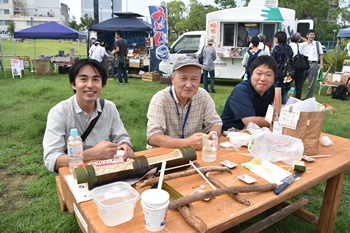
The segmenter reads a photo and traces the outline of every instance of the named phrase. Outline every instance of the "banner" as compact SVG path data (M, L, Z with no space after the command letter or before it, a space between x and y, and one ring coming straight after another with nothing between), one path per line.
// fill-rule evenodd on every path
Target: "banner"
M153 30L153 34L155 47L156 57L159 59L168 59L169 54L168 43L167 26L166 11L166 7L164 6L149 6L149 8L151 20Z

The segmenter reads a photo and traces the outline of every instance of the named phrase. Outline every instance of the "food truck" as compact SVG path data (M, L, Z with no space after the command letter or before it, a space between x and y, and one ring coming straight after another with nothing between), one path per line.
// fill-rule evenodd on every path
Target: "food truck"
M245 52L248 48L252 37L262 33L266 36L266 42L271 43L272 49L275 44L274 39L274 34L278 31L285 31L288 38L294 33L299 32L304 37L308 30L314 28L314 21L309 19L299 20L295 19L295 10L291 9L277 7L279 1L263 0L251 0L248 7L233 8L216 11L207 14L206 19L206 31L200 31L186 32L175 41L170 49L169 58L161 62L159 66L160 71L167 74L172 73L173 65L177 58L186 54L193 53L197 55L201 52L202 47L206 45L208 37L214 39L214 46L218 55L215 61L215 78L236 79L240 79L244 77L245 70L241 63Z

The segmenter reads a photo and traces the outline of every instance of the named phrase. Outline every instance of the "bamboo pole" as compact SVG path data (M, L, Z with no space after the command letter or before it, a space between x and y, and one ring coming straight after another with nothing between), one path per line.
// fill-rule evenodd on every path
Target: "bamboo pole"
M192 170L188 170L180 172L164 175L164 181L176 178L183 177L195 174L198 172L194 169L190 169ZM198 169L203 173L207 173L205 172L212 171L227 172L232 173L229 168L225 167L207 166L209 167L203 167ZM159 177L155 177L140 181L136 183L136 188L140 188L157 183L159 179Z
M242 204L248 206L250 205L250 201L245 198L239 194L237 193L229 193L227 194L233 198L233 199ZM226 188L227 186L220 181L214 177L208 172L205 174L209 181L211 182L216 186L219 188ZM198 162L194 162L194 163L199 169L201 166Z

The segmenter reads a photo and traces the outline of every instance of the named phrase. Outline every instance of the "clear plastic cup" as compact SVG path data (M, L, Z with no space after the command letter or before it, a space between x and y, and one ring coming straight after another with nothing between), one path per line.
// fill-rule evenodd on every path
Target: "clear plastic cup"
M218 137L214 136L210 137L210 139L207 135L203 135L202 140L202 160L205 162L212 162L216 161L217 155L217 149L218 141Z

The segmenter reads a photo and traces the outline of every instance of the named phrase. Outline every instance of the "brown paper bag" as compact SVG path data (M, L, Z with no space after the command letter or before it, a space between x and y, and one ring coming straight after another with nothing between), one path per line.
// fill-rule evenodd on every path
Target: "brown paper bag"
M304 144L304 155L313 155L318 154L320 141L320 136L323 124L324 115L325 111L321 112L300 112L300 118L297 124L296 130L291 129L287 128L283 128L283 134L291 136L298 138L302 140Z

